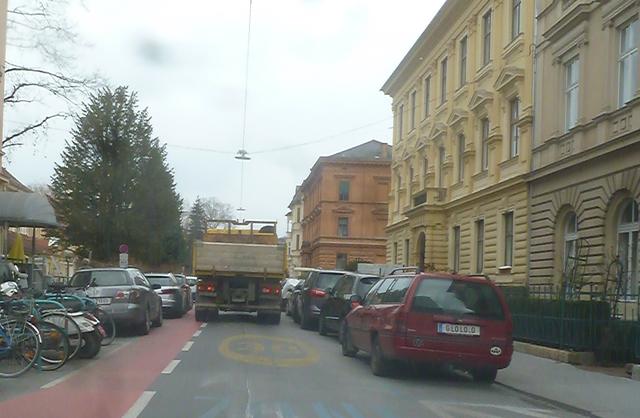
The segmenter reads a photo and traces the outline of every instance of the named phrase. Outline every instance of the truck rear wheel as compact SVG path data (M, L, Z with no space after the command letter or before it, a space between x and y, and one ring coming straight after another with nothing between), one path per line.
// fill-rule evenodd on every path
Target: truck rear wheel
M275 313L271 315L269 319L271 320L268 322L274 325L279 325L281 320L281 316L280 313Z
M195 311L195 320L199 322L206 322L207 316L206 314L207 312L203 310L197 309Z

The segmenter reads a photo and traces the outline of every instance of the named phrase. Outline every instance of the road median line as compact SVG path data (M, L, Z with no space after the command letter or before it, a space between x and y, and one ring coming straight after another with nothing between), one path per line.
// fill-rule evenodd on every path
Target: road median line
M198 337L202 332L201 330L197 330L193 335L193 337Z
M182 349L183 352L189 351L194 343L193 341L189 341L187 342L186 342Z
M146 391L141 394L139 398L123 416L123 418L137 418L149 403L155 394L155 391Z
M162 374L171 374L180 362L182 360L172 360L165 368L161 373Z

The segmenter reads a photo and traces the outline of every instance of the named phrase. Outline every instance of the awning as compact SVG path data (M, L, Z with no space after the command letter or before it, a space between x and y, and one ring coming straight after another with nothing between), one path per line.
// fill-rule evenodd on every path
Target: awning
M38 193L16 192L0 192L0 224L8 223L9 226L20 227L42 227L47 228L59 226L53 209L46 197Z

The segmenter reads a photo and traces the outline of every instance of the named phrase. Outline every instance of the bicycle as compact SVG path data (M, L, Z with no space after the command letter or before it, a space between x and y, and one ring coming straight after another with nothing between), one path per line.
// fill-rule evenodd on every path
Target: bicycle
M38 329L27 320L8 319L4 321L0 321L0 377L7 378L17 377L25 373L34 366L40 357L41 343L40 345L41 338ZM3 309L5 313L10 310L10 306L5 301Z

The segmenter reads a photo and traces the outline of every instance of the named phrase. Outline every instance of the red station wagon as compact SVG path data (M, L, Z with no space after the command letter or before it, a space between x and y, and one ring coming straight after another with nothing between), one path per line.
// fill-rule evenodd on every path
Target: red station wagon
M494 382L498 369L506 368L510 363L513 351L511 315L501 291L487 278L479 276L466 276L443 273L425 273L417 275L393 275L377 282L363 301L357 296L352 296L352 302L361 302L361 306L357 307L346 316L340 334L342 351L345 356L354 356L360 350L370 353L372 370L375 375L386 375L389 371L390 361L399 360L437 364L449 364L468 370L477 381Z

